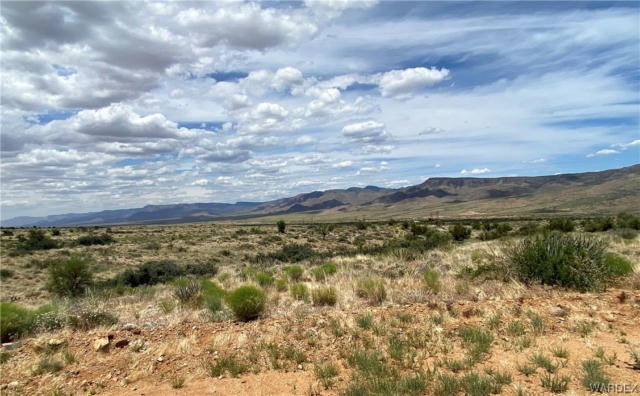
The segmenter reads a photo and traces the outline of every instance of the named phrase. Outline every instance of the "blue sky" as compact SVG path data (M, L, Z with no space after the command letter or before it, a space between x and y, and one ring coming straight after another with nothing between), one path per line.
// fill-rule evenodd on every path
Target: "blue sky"
M601 170L632 165L640 161L640 4L633 2L390 2L337 0L300 2L110 3L57 2L43 3L3 2L0 24L2 45L2 218L124 208L166 203L260 201L316 190L372 185L396 187L419 183L430 177L538 175Z

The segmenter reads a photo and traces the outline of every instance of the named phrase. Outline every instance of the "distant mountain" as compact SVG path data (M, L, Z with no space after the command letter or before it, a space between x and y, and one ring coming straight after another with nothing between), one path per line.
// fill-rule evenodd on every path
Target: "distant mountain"
M261 203L251 202L239 202L234 204L224 203L205 203L162 205L150 205L140 208L116 210L107 210L99 212L81 213L75 213L42 217L18 217L1 222L3 227L13 227L36 226L41 227L56 226L87 225L128 224L163 223L187 221L210 220L222 216L232 215L237 213L248 212L257 207Z
M307 220L311 215L316 220L349 220L365 217L369 219L406 218L418 218L430 216L465 217L493 217L542 216L554 214L588 215L601 214L614 214L620 211L640 212L640 164L619 169L585 173L530 177L473 178L469 177L453 178L438 177L429 179L418 185L395 189L383 188L372 186L311 192L268 202L206 203L163 205L149 205L142 208L37 217L19 217L1 222L3 226L55 226L170 223L212 220L272 221L274 216L296 220Z

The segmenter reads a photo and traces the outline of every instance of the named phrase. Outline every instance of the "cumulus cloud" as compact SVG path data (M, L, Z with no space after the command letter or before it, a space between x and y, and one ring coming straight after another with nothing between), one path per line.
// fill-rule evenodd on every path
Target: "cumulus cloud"
M432 85L446 79L449 75L449 70L445 68L440 69L432 68L428 69L423 67L409 68L402 70L392 70L383 74L380 79L379 84L381 95L387 97L406 97L411 95L423 87Z
M490 171L490 169L486 168L475 168L469 171L465 169L462 169L460 173L461 174L463 175L468 174L482 174L489 173Z

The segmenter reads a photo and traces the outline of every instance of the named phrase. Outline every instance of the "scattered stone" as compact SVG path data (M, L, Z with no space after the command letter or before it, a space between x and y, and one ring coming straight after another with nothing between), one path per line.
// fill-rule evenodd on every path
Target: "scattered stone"
M17 388L19 386L19 382L17 381L13 381L8 384L7 385L8 388L11 389Z
M161 356L157 358L158 363L159 362L162 362L163 361L163 357Z
M2 349L5 351L9 351L14 350L20 347L21 346L21 342L20 341L16 341L16 342L3 343L2 345Z
M101 337L103 338L96 339L93 343L93 347L95 351L108 351L110 343L110 338L108 337Z
M129 341L126 339L121 339L123 340L119 340L113 345L117 348L122 348L128 345L129 345Z
M122 326L122 328L123 330L130 331L134 330L138 327L133 323L127 323Z
M615 320L615 316L610 312L604 315L605 320L608 322L614 322Z

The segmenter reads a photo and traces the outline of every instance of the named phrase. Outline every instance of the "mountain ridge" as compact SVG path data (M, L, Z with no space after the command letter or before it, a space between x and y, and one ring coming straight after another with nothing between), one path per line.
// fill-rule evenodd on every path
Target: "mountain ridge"
M22 216L2 221L2 227L132 224L147 224L176 222L262 218L273 216L292 216L297 219L310 215L324 217L328 219L366 217L382 218L386 216L407 217L416 217L435 212L440 215L457 216L488 216L555 213L585 215L591 213L612 213L619 210L640 212L640 206L634 198L640 194L640 163L627 167L602 171L539 176L518 176L491 178L475 177L438 177L430 178L419 184L396 189L371 186L309 192L265 202L204 203L149 205L139 208L108 210L96 212L60 214L41 217Z

